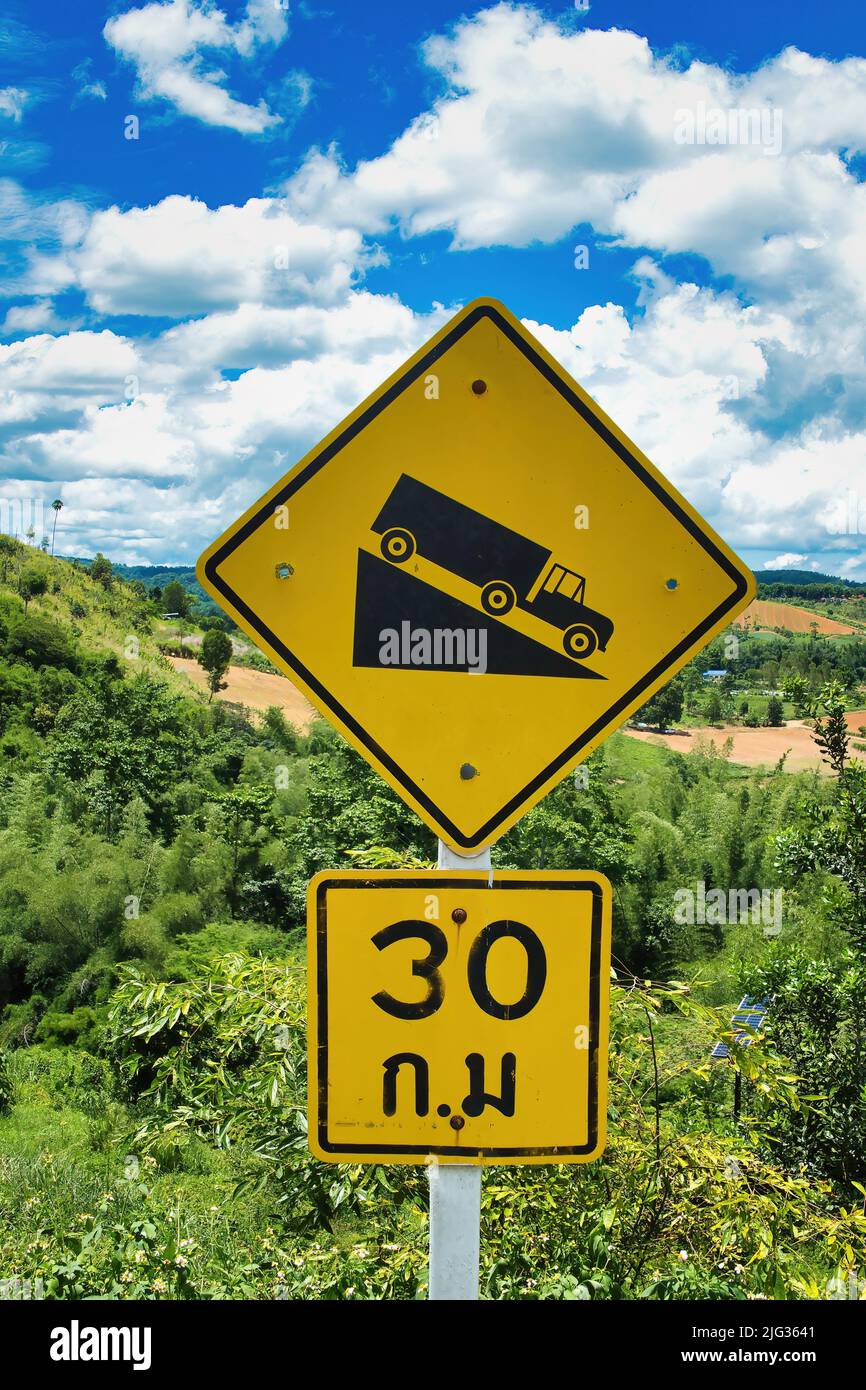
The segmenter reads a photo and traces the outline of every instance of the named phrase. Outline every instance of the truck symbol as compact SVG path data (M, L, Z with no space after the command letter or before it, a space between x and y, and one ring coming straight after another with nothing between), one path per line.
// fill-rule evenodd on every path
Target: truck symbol
M380 537L381 555L395 566L407 563L415 553L479 587L482 609L494 618L507 614L515 605L562 631L562 647L569 658L586 659L599 649L604 652L615 628L611 619L584 605L586 579L552 559L552 551L404 473L392 490L371 528Z

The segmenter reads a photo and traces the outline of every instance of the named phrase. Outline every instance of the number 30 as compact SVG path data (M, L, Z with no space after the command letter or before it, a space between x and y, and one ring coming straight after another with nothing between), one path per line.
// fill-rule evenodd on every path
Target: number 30
M502 1020L513 1020L526 1016L538 1003L546 984L547 965L545 952L539 937L523 923L504 919L488 924L476 937L469 951L467 976L470 991L477 1005L490 1016ZM371 998L386 1013L406 1021L427 1018L437 1011L443 1002L445 985L440 968L447 956L448 942L445 933L438 927L424 921L407 919L384 928L371 938L378 951L398 941L418 938L429 946L427 956L412 961L412 974L427 981L427 995L419 1002L408 1002L397 999L386 991L380 991ZM527 960L526 986L521 998L508 1005L495 999L490 990L487 975L488 956L493 945L504 938L513 938L523 946Z

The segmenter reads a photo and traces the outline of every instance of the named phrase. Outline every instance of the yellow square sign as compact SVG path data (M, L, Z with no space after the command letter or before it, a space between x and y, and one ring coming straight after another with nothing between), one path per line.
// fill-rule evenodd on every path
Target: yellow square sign
M198 576L205 588L439 836L464 854L495 840L658 689L754 597L753 577L726 545L504 306L482 298L466 307L238 520L199 560Z
M314 1155L331 1162L551 1163L591 1161L602 1152L605 1138L608 1000L610 965L610 886L603 876L586 872L369 871L323 872L310 881L308 903L309 1140Z

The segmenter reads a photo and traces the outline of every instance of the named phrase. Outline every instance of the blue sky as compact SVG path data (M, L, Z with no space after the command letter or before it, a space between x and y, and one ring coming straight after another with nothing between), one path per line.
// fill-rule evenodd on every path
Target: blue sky
M6 513L63 498L64 551L141 562L185 562L469 298L485 292L505 300L756 569L774 563L866 578L866 192L866 23L852 4L629 2L477 6L165 0L149 4L13 4L0 21L0 322L0 464Z

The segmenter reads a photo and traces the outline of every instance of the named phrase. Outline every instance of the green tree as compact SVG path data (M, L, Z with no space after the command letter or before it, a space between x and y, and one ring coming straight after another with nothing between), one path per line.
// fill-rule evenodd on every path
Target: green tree
M496 852L496 864L511 868L576 869L591 863L615 883L621 882L627 872L631 839L630 831L619 816L604 784L603 763L597 756L586 765L587 778L584 785L578 784L574 777L567 778L538 805L528 812L501 841Z
M56 531L59 514L63 506L63 502L59 499L55 499L52 503L52 508L54 512L54 518L52 530L51 545L51 555L54 556L54 550Z
M773 1153L793 1168L805 1160L813 1171L845 1183L866 1181L866 967L852 952L839 964L815 960L800 949L781 952L744 981L744 990L754 997L772 998L766 1026L767 1036L787 1060L810 1104L794 1109L764 1102L761 1107L770 1124Z
M701 675L696 666L689 664L681 674L680 679L684 694L684 706L688 711L693 712L699 708L703 684Z
M42 596L46 593L48 585L47 575L43 571L32 569L22 571L18 585L19 593L23 600L26 615L29 603L33 598Z
M232 645L227 633L214 629L205 633L196 658L208 675L209 700L218 691L226 688L226 683L223 679L229 667L232 656Z
M224 793L217 802L210 831L218 826L222 837L231 849L231 865L226 890L232 918L242 915L241 895L258 902L260 908L264 906L259 869L259 851L267 835L273 834L278 824L275 814L275 798L273 785L237 786ZM274 889L283 911L280 915L285 919L285 891L281 884L273 882L271 897Z
M310 759L307 808L291 828L287 842L295 864L291 886L293 912L302 921L306 908L306 885L313 873L345 861L346 850L387 846L407 862L416 859L435 861L435 838L371 768L339 737L319 732L314 723L310 741L317 750Z
M834 681L823 687L815 707L816 713L814 739L821 751L823 760L829 763L834 773L839 777L845 772L849 741L844 695L841 685Z
M718 690L712 689L709 694L706 709L706 718L710 724L716 724L720 722L722 717L722 704Z
M794 704L796 714L799 718L807 711L808 703L808 686L804 677L796 672L786 675L783 686L784 695Z
M47 748L46 765L73 781L85 784L89 809L110 838L118 822L119 812L132 797L139 796L153 813L171 785L201 749L190 728L190 705L145 674L124 682L108 667L89 678L60 712Z
M672 680L657 693L638 713L636 718L661 730L681 718L684 698L683 687L679 680Z
M175 613L182 618L188 617L190 606L190 596L179 581L171 580L166 585L162 593L162 600L164 612Z
M0 566L2 566L2 574L0 574L3 583L6 584L8 567L10 562L17 554L17 547L15 541L9 536L0 534Z
M287 752L295 753L298 749L298 732L287 720L282 710L275 706L269 706L264 714L262 722L262 730L268 742Z
M111 588L113 578L113 572L111 563L101 552L97 552L90 566L90 576L105 589Z
M776 867L790 880L796 882L809 873L822 870L836 875L847 888L850 898L839 914L839 924L853 942L861 957L866 959L866 767L859 761L849 759L849 736L844 714L844 702L838 683L830 682L822 688L816 703L817 718L813 737L836 775L830 801L816 797L808 806L802 822L787 828L775 838Z
M784 708L781 700L776 696L771 696L768 702L767 711L767 724L772 727L781 727L784 723Z

